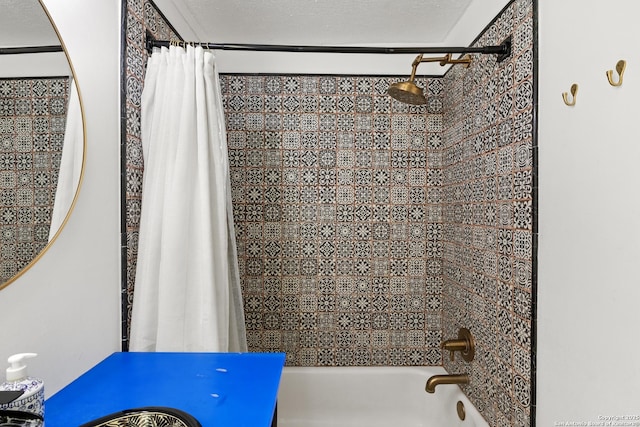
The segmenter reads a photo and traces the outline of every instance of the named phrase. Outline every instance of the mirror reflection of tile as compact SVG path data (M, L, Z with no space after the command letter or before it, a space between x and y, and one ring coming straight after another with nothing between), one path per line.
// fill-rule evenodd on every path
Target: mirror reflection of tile
M56 189L66 122L66 112L69 90L69 77L49 78L10 78L0 79L0 269L0 284L12 277L34 259L47 244Z

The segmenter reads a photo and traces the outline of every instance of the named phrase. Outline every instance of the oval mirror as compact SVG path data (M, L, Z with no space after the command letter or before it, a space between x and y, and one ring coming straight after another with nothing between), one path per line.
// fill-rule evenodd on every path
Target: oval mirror
M72 67L53 23L39 0L0 0L0 289L12 282L37 261L55 239L64 225L73 206L81 179L84 160L84 127L80 96L74 81Z

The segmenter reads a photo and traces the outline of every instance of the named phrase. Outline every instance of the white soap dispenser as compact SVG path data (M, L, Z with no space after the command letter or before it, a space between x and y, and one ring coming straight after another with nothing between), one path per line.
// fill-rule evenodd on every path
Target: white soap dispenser
M38 355L34 353L21 353L10 356L8 359L10 365L6 370L6 381L0 385L0 391L23 391L24 393L15 400L6 404L0 405L0 410L20 411L32 413L44 417L44 383L40 379L28 376L25 359L36 357Z

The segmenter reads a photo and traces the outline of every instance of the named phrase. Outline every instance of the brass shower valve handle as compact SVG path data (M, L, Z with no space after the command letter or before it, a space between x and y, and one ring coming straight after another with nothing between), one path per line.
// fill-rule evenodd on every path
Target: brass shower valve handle
M458 351L464 354L464 353L468 352L468 345L466 341L462 340L449 340L442 343L442 348L450 352L450 360L453 361L455 360L455 352Z
M456 351L460 352L464 360L468 362L473 361L475 354L475 343L473 337L468 329L464 328L460 328L458 335L458 339L453 339L444 341L441 346L445 350L450 351L450 360L454 361Z

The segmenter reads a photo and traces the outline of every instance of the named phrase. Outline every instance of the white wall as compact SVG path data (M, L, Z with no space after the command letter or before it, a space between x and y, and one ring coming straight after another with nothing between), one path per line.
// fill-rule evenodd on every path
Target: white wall
M540 224L538 314L538 426L553 426L566 421L598 423L605 416L640 415L640 343L637 330L640 325L640 149L638 126L640 119L640 28L637 24L640 3L630 0L588 1L580 0L540 0L539 137L539 220ZM610 87L605 75L606 70L613 69L620 58L628 61L623 87ZM561 96L574 83L580 84L575 108L564 106Z
M111 352L119 350L120 343L119 180L119 69L120 1L44 0L70 53L85 106L87 143L86 171L79 199L66 227L50 249L26 274L0 292L0 367L10 354L28 351L39 352L39 357L30 363L30 374L44 379L47 395L51 395Z

